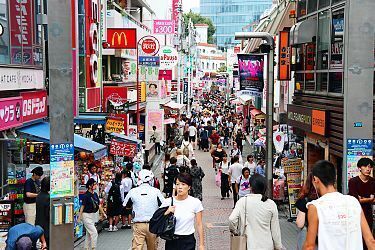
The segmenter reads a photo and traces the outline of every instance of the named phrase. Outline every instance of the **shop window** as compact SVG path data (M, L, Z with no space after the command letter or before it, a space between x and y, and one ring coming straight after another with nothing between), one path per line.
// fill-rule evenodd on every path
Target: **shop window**
M79 14L78 17L78 39L79 45L78 43L79 49L79 55L85 55L85 18L84 14Z
M328 82L328 73L317 73L317 83L316 81L317 88L316 90L320 92L327 92Z
M329 92L336 93L343 93L343 72L330 72L329 75Z
M317 0L308 0L307 11L308 15L309 14L316 11L317 9Z
M319 0L319 9L321 9L330 5L330 0Z
M305 73L305 90L308 91L314 91L316 90L315 85L315 74L313 73Z
M344 35L344 11L343 9L332 13L332 25L331 46L331 50L330 69L342 69L343 65L343 61Z
M304 48L305 48L304 54L305 56L304 64L306 72L307 71L312 71L315 69L315 65L316 57L315 52L316 48L315 41L312 43L305 44Z
M298 0L297 11L298 9L297 14L298 19L300 17L302 17L306 15L306 1L308 0Z
M302 73L296 72L295 75L295 89L296 91L300 91L304 90L304 73Z
M318 28L317 47L317 69L328 69L328 53L330 42L330 12L331 11L327 10L320 13L319 12L318 24Z
M304 70L304 57L305 59L304 52L304 46L301 44L299 44L292 48L292 56L291 54L292 65L294 68L292 69L296 71L300 71Z
M0 23L2 26L4 30L3 35L0 36L0 64L8 64L10 63L9 46L9 35L8 16L8 10L7 5L8 1L3 1L0 5Z
M79 56L79 86L81 87L85 87L86 85L86 75L85 71L86 73L85 66L85 57L83 56Z

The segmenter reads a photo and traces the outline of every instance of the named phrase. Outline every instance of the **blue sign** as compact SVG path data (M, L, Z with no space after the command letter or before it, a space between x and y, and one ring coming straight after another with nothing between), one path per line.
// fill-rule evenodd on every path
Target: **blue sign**
M139 56L138 61L140 66L147 66L156 67L160 66L160 57L156 56Z

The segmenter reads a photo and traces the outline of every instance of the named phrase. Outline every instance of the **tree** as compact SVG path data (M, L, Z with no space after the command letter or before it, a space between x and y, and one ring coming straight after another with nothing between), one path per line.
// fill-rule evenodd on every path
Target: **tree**
M227 70L227 66L223 65L219 68L218 68L217 72L226 72Z
M192 23L195 24L206 24L209 26L208 29L208 43L212 43L214 42L213 35L214 35L216 30L212 22L212 20L206 17L201 16L200 14L194 13L190 10L190 12L188 13L184 13L183 16L184 20L184 24L185 34L188 34L188 27L189 19L191 19Z

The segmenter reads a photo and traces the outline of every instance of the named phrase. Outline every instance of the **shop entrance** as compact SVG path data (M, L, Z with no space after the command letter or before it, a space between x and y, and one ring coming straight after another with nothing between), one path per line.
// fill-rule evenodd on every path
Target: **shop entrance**
M326 159L325 158L325 151L322 147L309 143L307 145L307 153L308 151L307 158L307 172L308 174L311 172L314 165L317 161Z

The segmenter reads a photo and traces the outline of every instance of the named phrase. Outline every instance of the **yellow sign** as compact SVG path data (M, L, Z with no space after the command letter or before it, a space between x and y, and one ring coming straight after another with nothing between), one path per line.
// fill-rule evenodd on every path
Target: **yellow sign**
M141 97L140 95L141 102L145 102L146 100L146 82L141 82Z
M117 45L123 44L122 43L122 36L124 39L124 45L127 46L128 44L127 38L125 33L124 32L120 32L120 35L118 32L114 32L113 37L112 35L112 40L111 45L114 46L115 46L115 36L117 39Z
M283 158L282 160L282 164L285 173L298 173L302 172L302 161L300 158L294 159Z
M124 121L117 119L112 118L108 118L106 122L106 132L110 133L112 132L119 133L123 133L124 131Z

